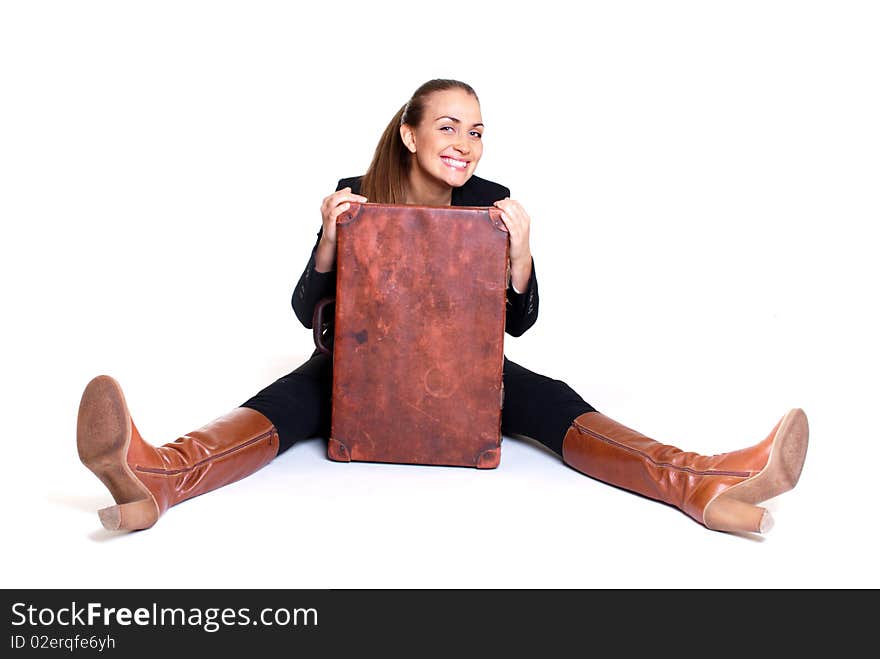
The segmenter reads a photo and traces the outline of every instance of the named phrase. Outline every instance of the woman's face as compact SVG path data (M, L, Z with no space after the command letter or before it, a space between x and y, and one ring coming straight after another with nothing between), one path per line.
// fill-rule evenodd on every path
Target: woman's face
M454 89L432 92L426 99L424 115L419 126L413 127L406 124L401 126L401 136L405 144L413 154L411 176L415 175L441 182L451 187L460 187L473 175L482 153L482 140L483 126L479 103L475 97L463 89Z

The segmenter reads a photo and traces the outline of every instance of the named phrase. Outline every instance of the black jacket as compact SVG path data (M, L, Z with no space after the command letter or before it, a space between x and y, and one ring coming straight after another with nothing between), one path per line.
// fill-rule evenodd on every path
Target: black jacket
M294 290L292 297L292 305L297 317L306 328L312 329L313 318L315 307L322 298L335 296L336 286L336 268L326 273L315 271L315 254L323 232L323 225L317 233L317 239L309 260ZM513 289L512 284L508 281L506 322L505 331L512 336L520 336L535 323L538 313L538 289L534 261L532 260L531 276L526 290L520 294ZM462 186L452 189L452 206L492 206L494 202L510 196L509 189L499 184L473 176ZM360 194L361 177L343 178L338 183L336 191L350 186L353 193Z

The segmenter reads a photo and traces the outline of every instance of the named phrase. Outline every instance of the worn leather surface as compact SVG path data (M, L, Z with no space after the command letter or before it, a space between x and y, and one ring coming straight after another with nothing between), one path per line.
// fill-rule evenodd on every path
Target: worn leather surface
M589 412L576 417L565 436L563 446L563 456L566 463L586 474L603 481L675 506L700 523L704 523L703 513L707 505L721 492L754 476L762 470L767 463L780 421L763 441L751 447L723 454L705 456L660 443L597 412Z
M328 454L331 459L494 468L500 461L503 351L508 259L508 234L497 209L484 207L448 207L355 203L337 219L337 279L333 357L332 423Z

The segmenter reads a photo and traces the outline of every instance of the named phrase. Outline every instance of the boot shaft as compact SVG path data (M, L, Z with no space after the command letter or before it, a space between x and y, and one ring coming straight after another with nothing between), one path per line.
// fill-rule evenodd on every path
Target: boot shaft
M162 446L154 447L143 440L132 420L132 436L127 459L132 471L153 493L161 512L182 501L238 480L258 470L276 456L279 444L277 430L265 416L249 408L239 407L200 428Z
M801 409L791 411L778 422L764 440L751 447L717 455L705 456L658 442L598 412L589 412L575 418L563 440L563 458L567 464L592 477L677 507L697 521L711 528L744 525L753 532L770 523L764 510L751 505L793 487L799 476L806 450L807 433L806 418ZM775 446L784 446L776 452L780 457L773 462L773 469L768 469ZM711 519L719 520L714 526Z

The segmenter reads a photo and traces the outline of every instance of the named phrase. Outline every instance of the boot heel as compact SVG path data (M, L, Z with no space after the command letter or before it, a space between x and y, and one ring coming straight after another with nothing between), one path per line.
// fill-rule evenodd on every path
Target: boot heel
M111 506L98 511L99 517L104 527L109 530L139 530L149 528L155 524L159 516L157 505L152 499L143 499L132 502Z
M705 526L713 530L729 532L766 533L773 527L773 519L769 511L764 508L756 506L734 498L720 495L706 507L703 517Z

